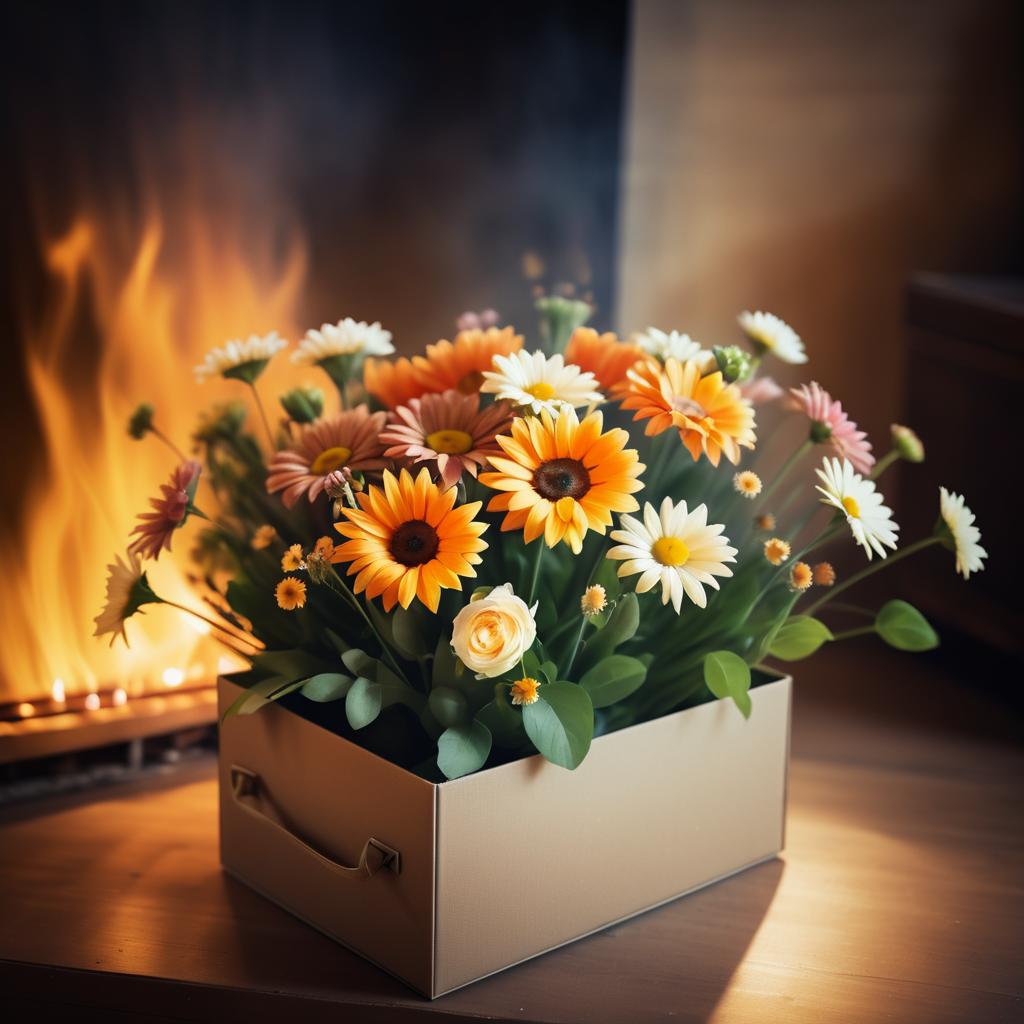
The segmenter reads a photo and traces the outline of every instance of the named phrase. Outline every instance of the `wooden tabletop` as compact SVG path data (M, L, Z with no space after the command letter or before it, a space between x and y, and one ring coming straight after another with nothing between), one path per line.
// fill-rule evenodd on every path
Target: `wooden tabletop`
M1024 762L1017 719L956 684L941 661L882 654L866 642L847 657L818 658L798 671L787 845L783 858L430 1003L224 875L218 866L213 762L197 764L172 777L45 805L12 807L0 821L0 1004L14 1008L14 1021L43 1013L45 1019L195 1021L446 1021L643 1022L655 1020L737 1022L1013 1022L1024 1019Z

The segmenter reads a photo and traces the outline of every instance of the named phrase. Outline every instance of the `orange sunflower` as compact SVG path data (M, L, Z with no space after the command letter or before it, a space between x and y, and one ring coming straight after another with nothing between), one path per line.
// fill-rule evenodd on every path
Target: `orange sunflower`
M639 345L620 342L614 333L608 332L600 335L592 328L580 327L573 332L565 353L565 361L576 365L582 370L591 372L605 391L609 392L626 382L626 372L639 360L649 361L650 357Z
M574 409L565 409L554 419L544 410L538 418L518 418L513 421L510 436L498 435L496 439L505 454L488 457L495 471L479 475L480 482L502 493L491 499L487 510L506 512L501 531L523 529L526 544L543 534L549 548L564 540L578 554L588 529L603 534L612 521L611 513L635 512L640 506L631 495L644 486L637 477L644 469L635 450L624 448L630 435L619 427L602 433L603 415L597 410L580 421Z
M523 344L523 336L516 334L512 327L499 328L493 327L486 330L475 329L458 332L454 341L442 340L426 347L426 356L415 356L412 361L418 381L422 386L422 391L439 393L452 388L466 395L478 393L483 382L482 371L492 369L492 360L495 355L507 355L520 349Z
M369 358L364 361L363 380L365 390L391 409L407 404L410 399L419 397L428 390L420 381L411 361L405 357L392 361Z
M476 577L473 565L481 563L480 553L489 546L479 538L488 526L472 519L482 506L481 501L454 507L457 491L454 487L444 491L432 482L429 471L424 467L415 478L404 468L397 477L385 469L382 488L372 486L356 495L362 509L342 508L347 520L334 526L346 539L332 553L331 562L350 562L347 575L356 574L354 593L366 592L368 598L382 596L384 611L390 611L397 602L406 609L416 597L433 612L437 612L441 588L462 590L460 577Z
M752 405L742 397L738 385L726 383L720 370L703 375L697 360L682 362L668 357L663 368L651 363L636 365L627 372L628 383L622 403L622 408L635 410L634 420L649 420L644 432L651 437L671 428L678 429L681 440L696 462L704 453L714 466L718 466L722 452L734 464L739 462L741 447L755 448L755 420Z

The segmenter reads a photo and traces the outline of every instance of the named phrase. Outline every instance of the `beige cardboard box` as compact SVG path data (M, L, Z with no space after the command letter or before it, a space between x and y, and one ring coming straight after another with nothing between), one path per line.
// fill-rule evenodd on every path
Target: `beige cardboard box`
M302 919L433 998L637 914L776 855L783 846L791 682L786 677L754 688L751 719L744 720L730 700L709 703L596 738L584 763L572 773L535 756L441 784L431 784L276 705L227 722L220 734L221 857L225 870ZM223 678L218 685L221 711L241 692L235 683Z

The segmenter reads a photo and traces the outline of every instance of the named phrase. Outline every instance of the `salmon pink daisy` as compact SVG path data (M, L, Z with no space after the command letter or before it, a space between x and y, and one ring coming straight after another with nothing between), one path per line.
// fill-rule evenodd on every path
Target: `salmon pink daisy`
M384 447L379 438L387 419L385 412L369 413L365 404L318 421L306 427L295 444L275 454L270 464L266 486L269 493L282 492L282 502L290 509L304 493L312 503L325 489L327 478L334 472L344 468L364 471L381 469L385 466Z
M138 523L131 534L139 536L128 546L128 552L146 558L156 559L162 550L170 550L173 534L185 521L190 511L196 511L192 503L201 471L200 463L190 460L180 464L172 473L169 483L161 485L161 496L150 500L153 511L138 515Z
M811 440L817 443L829 443L839 457L848 459L860 474L868 474L875 462L866 433L860 430L844 411L841 404L816 382L812 382L790 390L790 407L806 414L811 421Z
M507 403L497 402L481 410L479 394L462 394L454 389L440 394L430 394L414 399L392 412L388 426L381 435L381 441L391 446L384 451L385 456L411 463L435 463L444 488L455 486L464 471L475 477L480 467L486 467L489 455L501 453L494 436L506 430L512 419L511 407Z

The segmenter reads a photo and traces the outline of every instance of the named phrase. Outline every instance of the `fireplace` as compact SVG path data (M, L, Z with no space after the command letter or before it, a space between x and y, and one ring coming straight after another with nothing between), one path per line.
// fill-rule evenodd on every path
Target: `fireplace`
M277 329L286 339L339 316L388 320L400 349L448 337L461 310L494 306L508 323L530 323L534 289L564 283L593 299L604 322L611 314L626 5L605 4L582 15L573 4L519 4L514 12L451 9L443 16L413 5L153 5L129 13L113 5L24 5L14 13L11 37L23 40L2 72L9 138L0 184L10 199L2 230L3 375L13 385L0 413L3 438L0 617L0 763L46 757L211 723L215 676L241 665L203 626L156 606L129 623L130 647L94 639L92 621L102 603L106 563L124 547L132 522L178 457L151 435L139 442L128 436L127 421L139 401L151 402L169 443L187 453L197 412L237 394L229 382L196 384L190 371L208 349L230 338ZM197 578L189 549L200 541L193 529L152 570L159 593L204 612L217 599L218 580Z

